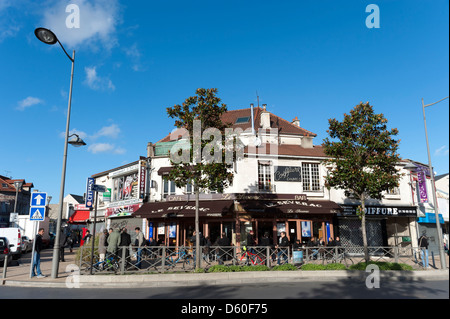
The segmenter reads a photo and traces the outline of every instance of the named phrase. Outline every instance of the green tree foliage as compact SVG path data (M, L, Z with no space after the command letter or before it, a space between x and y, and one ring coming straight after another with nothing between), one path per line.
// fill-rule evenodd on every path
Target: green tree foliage
M387 120L383 114L375 114L372 106L368 103L361 103L353 108L349 114L345 114L342 123L335 119L329 119L328 137L324 140L324 152L329 158L326 162L328 173L325 183L328 188L335 188L344 189L346 196L355 198L360 200L361 204L359 211L361 220L365 259L369 261L365 223L365 202L366 198L382 199L382 193L398 186L401 175L395 166L400 159L397 153L400 140L393 139L399 133L396 128L387 130Z
M196 90L196 95L187 98L183 104L167 108L167 113L169 117L175 119L175 126L180 129L184 129L189 138L189 154L188 158L181 161L173 161L171 155L171 161L173 168L169 174L163 178L174 181L177 187L183 187L190 183L193 185L196 202L195 226L196 234L196 268L200 268L199 212L199 196L200 190L212 190L221 192L232 183L233 175L230 164L225 162L225 129L232 124L222 122L221 117L227 110L226 104L220 103L221 99L216 96L217 92L216 88L208 89L201 88ZM209 136L207 132L211 128L221 136L213 135ZM182 156L183 150L174 148L178 156ZM214 161L207 160L208 154L210 158L215 158Z

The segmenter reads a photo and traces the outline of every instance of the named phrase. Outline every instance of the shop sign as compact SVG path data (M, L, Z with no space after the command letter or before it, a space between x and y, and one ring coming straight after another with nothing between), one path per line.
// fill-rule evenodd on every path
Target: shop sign
M301 167L285 166L275 166L274 175L274 179L275 181L288 182L301 182Z
M145 194L146 176L146 162L142 161L140 162L139 175L139 198L144 199Z
M375 206L365 206L365 212L366 216L386 216L409 217L417 217L417 211L416 207L397 207ZM343 216L356 216L357 206L350 206L340 205L343 209L342 213L337 214Z
M130 216L131 214L139 209L141 205L140 204L136 204L134 205L111 207L107 208L106 211L105 217L109 217L110 218L115 217L119 217Z
M87 184L86 197L86 201L85 203L86 207L91 208L93 205L94 197L94 193L93 189L94 185L94 178L87 178Z

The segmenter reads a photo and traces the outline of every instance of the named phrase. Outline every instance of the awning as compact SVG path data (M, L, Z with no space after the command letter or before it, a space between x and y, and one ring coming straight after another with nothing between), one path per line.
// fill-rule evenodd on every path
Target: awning
M195 201L174 201L172 202L162 202L146 203L134 213L132 215L139 218L172 218L195 217L195 210L196 208ZM212 200L208 201L199 201L199 217L221 217L230 211L234 204L234 200Z
M239 202L245 211L250 212L272 213L295 214L307 213L308 214L333 214L337 213L342 209L339 205L332 201L324 200L265 200L257 201L248 200Z
M169 172L174 168L172 167L161 167L160 169L159 167L158 173L157 171L158 175L163 175L171 173Z
M88 210L77 210L70 217L68 223L83 223L89 220L90 218L90 211Z

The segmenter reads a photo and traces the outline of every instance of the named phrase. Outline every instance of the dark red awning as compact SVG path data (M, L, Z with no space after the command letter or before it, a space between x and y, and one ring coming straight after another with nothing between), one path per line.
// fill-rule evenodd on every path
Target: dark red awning
M195 217L195 207L196 209L195 201L176 201L170 202L160 202L146 203L134 213L132 215L139 218L170 218ZM228 213L234 204L234 200L212 200L208 201L199 201L199 216L204 217L221 217L225 214Z

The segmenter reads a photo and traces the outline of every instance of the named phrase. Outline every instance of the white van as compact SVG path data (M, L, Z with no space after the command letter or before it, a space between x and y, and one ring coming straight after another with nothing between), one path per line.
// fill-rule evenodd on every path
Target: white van
M21 255L22 249L22 239L21 232L19 228L0 228L0 237L5 237L8 239L10 246L10 251L13 258L15 260L19 259Z

